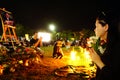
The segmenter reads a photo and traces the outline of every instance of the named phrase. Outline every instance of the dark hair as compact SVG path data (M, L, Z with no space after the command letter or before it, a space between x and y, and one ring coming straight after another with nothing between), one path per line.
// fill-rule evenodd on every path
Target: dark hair
M103 26L104 26L109 23L108 22L107 20L108 20L105 12L101 12L97 17L96 19L100 21L98 22Z
M113 42L112 40L118 40L120 35L120 18L119 14L115 13L117 12L112 11L107 13L106 11L106 14L103 10L102 12L98 13L98 15L96 19L100 21L98 22L103 26L107 24L108 24L109 28L108 29L108 40L111 40Z

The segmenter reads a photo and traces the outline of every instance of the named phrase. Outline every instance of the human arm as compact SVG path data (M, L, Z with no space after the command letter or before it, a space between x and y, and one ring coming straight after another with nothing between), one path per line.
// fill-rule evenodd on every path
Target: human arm
M90 54L89 54L93 62L101 69L106 65L102 62L102 61L100 57L95 51L93 48L89 48L89 50Z

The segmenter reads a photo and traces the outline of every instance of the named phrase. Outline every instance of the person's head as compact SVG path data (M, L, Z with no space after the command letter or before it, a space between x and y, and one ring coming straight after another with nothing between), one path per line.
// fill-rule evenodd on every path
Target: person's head
M34 39L37 39L38 37L38 33L36 31L33 36Z
M96 25L96 27L94 31L95 31L96 36L100 37L101 38L105 38L106 36L107 40L107 41L111 41L112 42L118 39L119 37L119 33L120 33L119 28L120 26L119 25L120 19L119 21L120 18L118 13L117 15L117 13L113 11L114 12L107 12L109 13L101 12L96 18L95 27Z
M96 36L102 38L102 37L105 38L107 37L108 30L109 26L106 18L106 14L103 12L97 16L95 23L95 30L94 28L95 34Z
M7 13L6 12L6 17L9 18L11 16Z

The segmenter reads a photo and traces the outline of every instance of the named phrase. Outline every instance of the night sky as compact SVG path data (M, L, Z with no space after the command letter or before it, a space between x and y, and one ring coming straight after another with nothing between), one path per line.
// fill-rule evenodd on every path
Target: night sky
M5 8L9 11L12 12L15 23L19 23L23 25L25 27L27 27L35 29L40 29L40 30L44 29L48 29L48 25L52 23L55 24L56 28L56 31L71 30L75 31L79 31L83 28L87 28L90 29L94 27L94 23L95 17L96 16L98 12L103 11L109 12L114 10L119 11L119 5L116 4L119 3L114 0L113 1L105 0L70 0L55 0L57 1L49 0L0 0L0 8Z

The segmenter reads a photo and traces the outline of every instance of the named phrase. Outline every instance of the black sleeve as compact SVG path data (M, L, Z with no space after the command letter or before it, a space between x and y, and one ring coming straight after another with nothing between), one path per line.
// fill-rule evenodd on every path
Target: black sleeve
M105 66L101 69L100 74L97 79L98 80L113 80L112 71L110 67L106 66Z

